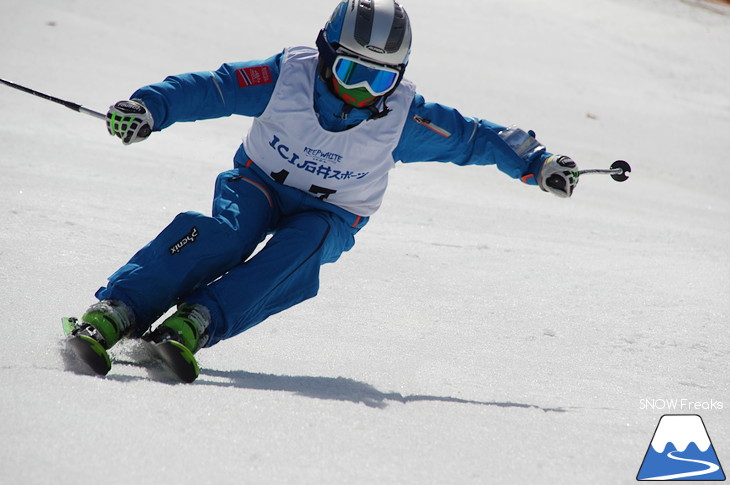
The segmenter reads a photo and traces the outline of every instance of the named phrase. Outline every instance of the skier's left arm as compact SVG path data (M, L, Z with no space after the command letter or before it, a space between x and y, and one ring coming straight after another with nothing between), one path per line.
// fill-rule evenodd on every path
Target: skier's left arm
M577 168L571 158L551 154L535 137L534 133L515 127L507 127L482 119L466 117L453 108L434 103L427 103L419 94L414 99L399 143L393 154L395 159L406 163L422 161L450 162L459 165L495 165L502 172L529 185L539 185L542 189L563 197L569 197L577 183Z

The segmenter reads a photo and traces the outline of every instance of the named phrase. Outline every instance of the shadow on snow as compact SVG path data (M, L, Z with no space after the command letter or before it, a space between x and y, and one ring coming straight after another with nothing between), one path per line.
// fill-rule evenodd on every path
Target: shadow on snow
M536 409L545 412L568 412L562 408L547 408L536 405L510 402L491 402L471 400L451 397L424 395L403 395L399 393L389 393L380 391L370 384L343 377L332 378L328 377L288 376L254 373L243 371L223 371L204 369L195 384L255 390L281 391L312 398L360 403L372 408L385 409L390 403L439 402L506 408Z
M537 405L511 402L481 401L442 396L424 395L404 395L393 392L383 392L366 383L343 377L334 378L330 377L292 376L255 373L243 371L223 371L211 369L201 369L200 377L192 385L203 385L228 388L288 392L296 395L318 399L360 403L372 408L385 409L390 403L439 402L502 408L531 409L547 412L564 413L568 410L561 407L548 408ZM149 378L114 373L107 375L106 379L122 382L126 382L150 379L172 385L181 383L166 369L157 363L144 358L141 354L130 360L114 359L115 367L126 366L146 368ZM61 354L64 361L66 370L83 375L94 375L65 349L61 347Z

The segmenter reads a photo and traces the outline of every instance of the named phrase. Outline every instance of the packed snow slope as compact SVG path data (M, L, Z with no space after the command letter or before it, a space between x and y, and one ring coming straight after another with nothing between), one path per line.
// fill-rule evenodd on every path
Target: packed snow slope
M534 130L551 151L571 155L582 168L607 168L616 158L630 161L634 171L623 185L601 175L585 175L571 200L562 200L508 178L493 167L468 168L432 163L397 167L384 205L341 261L323 268L321 295L199 355L203 374L193 385L178 385L150 374L131 344L115 350L115 368L106 379L66 372L62 356L60 316L81 314L105 279L182 210L209 212L214 176L227 169L250 120L240 117L177 125L131 148L108 136L101 121L0 85L0 311L3 321L0 343L0 484L468 483L633 483L660 416L668 412L701 414L721 461L730 463L729 324L730 318L730 193L727 175L730 147L730 17L727 7L705 8L690 0L451 0L404 0L414 27L414 46L408 75L427 99L456 107L466 114ZM140 87L180 72L216 69L223 62L268 57L288 45L311 44L336 4L335 0L190 1L3 0L0 18L0 76L102 112ZM680 399L674 410L646 405L666 399Z

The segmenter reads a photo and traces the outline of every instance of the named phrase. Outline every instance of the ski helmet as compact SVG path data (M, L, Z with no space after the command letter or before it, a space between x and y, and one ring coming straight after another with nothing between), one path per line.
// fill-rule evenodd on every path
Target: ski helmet
M381 97L389 95L396 89L402 78L409 59L412 36L409 19L405 9L394 0L342 0L318 36L317 45L320 56L319 72L334 92L350 104L357 106L365 106L374 102ZM356 91L361 95L360 101L354 101L352 97ZM342 62L343 57L348 62Z

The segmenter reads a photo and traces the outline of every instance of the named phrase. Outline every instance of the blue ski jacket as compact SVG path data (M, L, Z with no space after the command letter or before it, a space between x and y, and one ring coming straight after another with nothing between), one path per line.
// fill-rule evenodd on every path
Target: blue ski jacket
M195 72L167 77L165 81L140 88L130 98L143 102L153 116L155 131L160 131L177 122L188 122L237 115L257 117L263 113L273 93L280 72L281 52L265 60L225 63L217 71ZM530 185L537 185L537 174L544 161L550 154L542 148L523 158L498 134L507 128L486 120L463 116L456 109L427 101L416 93L399 142L393 153L394 160L406 163L424 161L450 162L459 165L495 165L503 172ZM344 115L344 103L331 92L322 80L318 79L315 85L315 106L322 127L330 131L343 131L369 118L372 113L366 109L355 109ZM244 165L248 159L241 146L234 158L236 165Z

